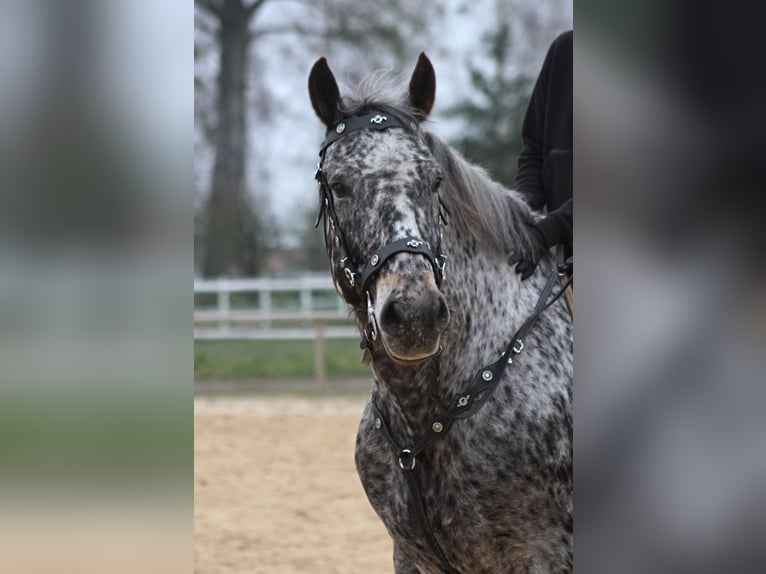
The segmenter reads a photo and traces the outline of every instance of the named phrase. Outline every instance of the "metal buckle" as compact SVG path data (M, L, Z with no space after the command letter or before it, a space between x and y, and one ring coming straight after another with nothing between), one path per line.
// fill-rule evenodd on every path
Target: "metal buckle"
M447 256L442 253L435 259L435 263L440 275L440 280L443 280L445 276L445 271Z
M570 258L563 262L558 263L557 267L558 277L568 277L572 269L572 259Z
M412 455L411 449L402 449L398 457L398 461L399 465L402 470L414 470L416 463L416 457Z
M517 339L513 346L513 350L516 354L520 353L523 349L524 348L524 344L522 340L521 339Z
M344 267L344 272L350 286L353 287L355 284L355 275L356 275L350 268L346 267Z
M367 305L368 321L370 329L369 339L372 341L376 340L378 336L378 328L373 306L369 292L370 291L366 291Z

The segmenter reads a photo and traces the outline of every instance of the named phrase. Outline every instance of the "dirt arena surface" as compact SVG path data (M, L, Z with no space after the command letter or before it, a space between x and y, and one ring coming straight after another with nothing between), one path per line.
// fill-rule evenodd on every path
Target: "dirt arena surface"
M355 471L353 456L356 431L365 398L324 398L254 397L241 398L197 397L195 403L195 570L198 574L254 573L295 574L392 573L392 546L387 533L368 503Z

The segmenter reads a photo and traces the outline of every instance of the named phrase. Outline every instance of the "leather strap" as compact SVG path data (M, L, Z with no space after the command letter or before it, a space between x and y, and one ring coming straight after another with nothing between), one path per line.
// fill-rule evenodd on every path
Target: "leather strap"
M426 445L438 438L439 434L428 440L422 439L419 444L411 450L400 448L390 431L387 421L376 405L375 399L373 395L372 408L375 418L375 426L383 433L397 458L400 467L404 475L409 493L414 505L417 520L431 549L435 552L445 572L449 574L458 574L449 561L435 536L430 522L427 516L420 486L414 471L416 464L417 456ZM448 425L443 428L442 433L446 433L454 420L445 419L443 424Z
M447 574L460 574L452 566L434 535L433 531L427 517L422 495L420 491L419 484L413 470L404 471L404 476L415 503L415 508L418 520L426 528L423 528L427 541L436 554L439 560L442 564L443 571Z
M362 292L365 291L368 283L372 278L374 274L384 263L387 259L396 254L401 252L405 252L421 254L427 257L433 268L437 283L440 287L441 277L441 270L437 263L437 259L427 242L415 237L407 237L402 239L392 242L373 254L360 274L359 285Z
M566 283L566 279L573 276L573 257L565 258L565 249L563 244L559 244L557 251L557 257L563 263L559 264L566 266L566 272L563 274L560 273L560 279L563 287ZM571 316L574 319L573 283L570 283L566 288L564 296Z
M323 156L325 149L330 145L342 137L353 131L361 129L373 129L382 130L394 127L400 127L409 131L417 131L417 125L410 121L409 125L395 115L375 110L370 113L359 116L346 117L330 127L320 148L320 156Z

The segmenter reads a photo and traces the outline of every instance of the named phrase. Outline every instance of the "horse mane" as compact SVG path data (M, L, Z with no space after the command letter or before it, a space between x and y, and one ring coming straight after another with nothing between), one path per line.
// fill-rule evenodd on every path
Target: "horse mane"
M492 180L484 169L467 161L454 149L432 134L425 131L424 138L432 154L440 166L444 177L440 193L449 215L449 224L457 227L458 234L466 235L507 255L526 256L532 252L533 245L529 235L529 227L532 223L532 212L518 192L506 188L501 184Z
M531 253L533 245L529 235L529 227L533 220L532 211L519 193L493 181L484 169L467 161L453 148L431 133L423 131L424 141L441 168L444 179L439 193L447 211L448 222L459 236L472 238L481 244L508 256L524 257ZM410 104L406 93L388 72L379 70L367 76L344 96L340 104L340 111L345 115L359 115L374 110L390 113L407 122L412 121L419 123L425 120L424 115Z

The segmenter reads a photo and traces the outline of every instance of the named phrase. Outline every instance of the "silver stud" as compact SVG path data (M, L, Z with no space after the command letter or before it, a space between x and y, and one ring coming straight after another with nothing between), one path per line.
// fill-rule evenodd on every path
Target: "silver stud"
M507 364L512 364L513 362L513 360L511 356L509 356L507 360Z
M439 421L433 423L432 428L434 432L438 433L442 432L443 428L443 427L442 423L438 422Z
M465 407L468 403L468 401L470 397L470 395L466 395L464 396L459 398L457 403L459 407Z
M376 418L375 423L375 428L380 430L382 423L380 418Z
M336 133L340 134L344 131L346 126L345 125L342 121L341 123L340 122L336 127Z
M417 126L415 122L413 121L412 120L409 124L410 128L414 131L418 130L417 129Z
M371 260L371 264L374 266L377 265L377 264L379 260L379 256L377 254L373 256Z
M493 375L491 371L487 370L486 370L482 372L482 378L483 380L488 382L492 380L493 379Z

